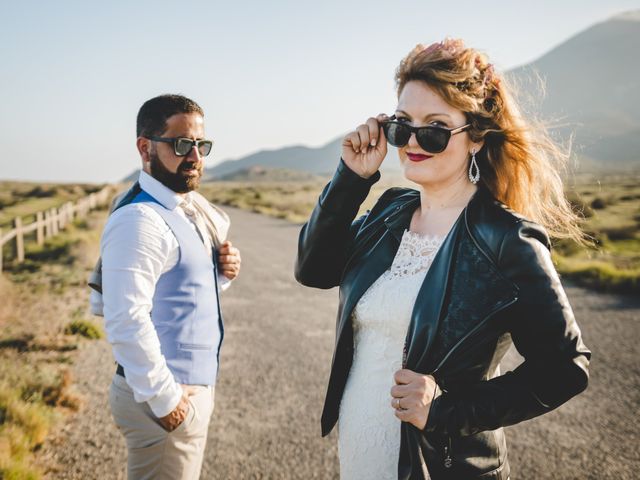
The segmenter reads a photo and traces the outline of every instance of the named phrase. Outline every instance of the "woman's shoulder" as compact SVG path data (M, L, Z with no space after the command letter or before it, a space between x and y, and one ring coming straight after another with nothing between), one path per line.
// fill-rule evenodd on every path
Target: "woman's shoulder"
M469 206L468 219L467 223L472 234L480 238L489 248L497 259L506 254L533 248L543 248L550 251L551 245L549 236L545 228L538 223L513 210L492 196L490 192L483 189Z
M403 187L392 187L383 192L383 194L379 197L371 211L371 212L390 209L390 207L395 209L420 198L420 193L414 189Z

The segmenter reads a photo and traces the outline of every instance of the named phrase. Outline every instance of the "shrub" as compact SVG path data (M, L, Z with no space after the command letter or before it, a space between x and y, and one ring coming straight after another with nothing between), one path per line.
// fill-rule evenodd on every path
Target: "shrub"
M0 479L40 479L40 471L31 464L30 453L40 447L45 439L53 420L52 410L40 402L25 401L21 396L20 387L3 383L0 388Z
M104 337L104 335L100 327L90 321L86 320L74 320L65 327L64 333L68 335L79 335L89 339L100 339Z
M558 272L565 278L572 280L581 285L603 291L635 294L640 293L640 270L636 269L632 269L628 270L620 269L611 264L599 261L575 261L556 256L555 259L557 264Z
M602 229L602 233L607 235L608 239L613 241L634 239L638 232L638 228L635 224L630 226L621 227L613 228L608 228Z
M575 192L570 192L572 193L567 194L567 198L571 206L573 211L577 214L586 218L591 218L594 214L593 208L587 203L583 201L581 197Z

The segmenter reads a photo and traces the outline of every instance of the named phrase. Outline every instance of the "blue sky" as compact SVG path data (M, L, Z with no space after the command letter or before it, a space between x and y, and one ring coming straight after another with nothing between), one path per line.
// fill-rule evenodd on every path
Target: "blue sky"
M296 144L320 146L356 126L368 117L395 108L393 73L400 59L417 43L430 43L448 36L464 38L468 44L486 51L499 68L506 69L532 61L580 31L623 11L640 9L640 0L506 1L332 1L152 1L71 1L45 2L0 0L0 89L3 99L0 111L0 179L105 182L117 181L140 165L135 148L135 116L142 102L160 93L182 93L198 101L205 110L207 135L216 141L208 165L261 150Z

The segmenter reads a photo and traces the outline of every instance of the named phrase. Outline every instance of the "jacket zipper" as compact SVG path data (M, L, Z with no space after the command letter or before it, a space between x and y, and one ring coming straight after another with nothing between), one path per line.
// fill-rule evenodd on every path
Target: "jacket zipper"
M444 464L444 467L448 469L452 467L451 446L451 438L452 437L448 436L448 445L444 447L444 454L445 456L443 464Z

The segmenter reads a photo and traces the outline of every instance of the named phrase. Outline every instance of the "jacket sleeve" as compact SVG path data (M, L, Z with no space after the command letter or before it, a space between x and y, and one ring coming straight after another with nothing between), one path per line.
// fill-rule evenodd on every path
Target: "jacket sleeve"
M548 238L541 226L521 220L516 227L506 234L499 251L499 265L501 270L519 288L518 301L505 312L508 330L518 351L524 358L524 362L513 371L486 381L481 381L453 394L445 393L433 401L425 429L426 433L433 432L446 435L470 435L478 432L515 424L553 410L586 388L588 381L588 366L591 354L582 342L580 330L552 262L548 246Z
M348 168L345 163L341 160L336 172L330 183L326 185L308 222L303 226L299 236L298 253L295 266L295 277L298 282L306 286L327 289L337 286L348 258L350 246L365 217L354 220L362 203L366 198L373 184L379 180L381 174L377 171L371 178L364 179Z

